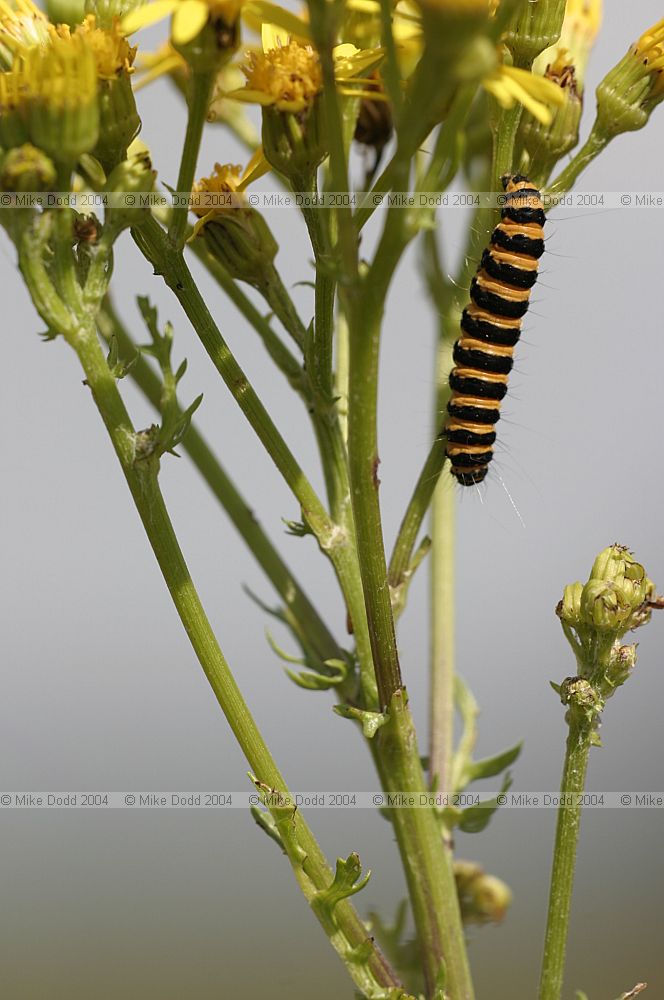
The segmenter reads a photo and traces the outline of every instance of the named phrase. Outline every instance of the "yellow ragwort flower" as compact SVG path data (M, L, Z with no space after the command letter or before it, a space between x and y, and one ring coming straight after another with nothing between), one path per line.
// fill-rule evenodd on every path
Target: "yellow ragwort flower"
M522 104L542 125L549 125L552 120L551 106L559 106L565 103L565 92L552 81L529 71L506 65L500 65L487 77L483 80L483 88L494 96L503 108L511 108L517 103Z
M603 10L603 0L568 0L560 38L556 44L543 52L535 61L533 65L534 72L544 75L549 67L563 63L567 66L573 68L577 86L582 90L587 64L601 25Z
M97 26L95 15L89 14L72 34L67 25L58 25L54 32L60 37L67 38L73 35L84 37L94 56L99 79L112 80L124 73L131 74L137 48L130 46L120 28L117 19L108 30Z
M23 48L28 48L34 45L44 44L47 40L49 31L49 21L45 14L30 0L15 0L14 7L4 0L0 0L0 64L9 67L14 53Z
M130 12L122 19L121 26L123 33L130 34L172 15L171 38L176 45L185 45L192 41L202 30L208 22L220 21L229 26L233 26L237 21L240 11L242 0L155 0Z
M664 94L664 18L646 31L633 46L631 51L643 64L654 77L650 94L651 98Z
M310 45L297 41L276 25L263 25L262 32L263 52L251 52L243 69L247 82L245 87L231 92L227 95L239 100L267 107L272 106L280 111L297 113L311 106L322 88L322 72L318 54ZM369 89L376 84L363 76L382 60L382 51L375 49L361 50L349 43L336 46L333 50L335 76L341 92L358 96L378 96L377 91Z

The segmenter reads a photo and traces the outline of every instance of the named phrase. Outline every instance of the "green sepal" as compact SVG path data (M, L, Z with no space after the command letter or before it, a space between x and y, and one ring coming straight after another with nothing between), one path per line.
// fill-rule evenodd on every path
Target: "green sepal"
M344 718L353 720L359 722L362 727L363 735L368 739L372 739L380 728L388 722L388 715L384 713L373 712L361 709L354 706L346 705L341 704L333 707L335 713Z
M268 836L279 846L281 850L285 853L285 847L282 838L275 821L271 814L254 805L251 808L251 814L256 823L263 831Z
M371 870L361 879L362 870L359 855L355 851L345 859L337 858L336 869L333 881L327 889L317 891L311 901L311 906L319 915L322 921L330 927L336 927L334 911L338 903L360 892L367 884L371 876Z

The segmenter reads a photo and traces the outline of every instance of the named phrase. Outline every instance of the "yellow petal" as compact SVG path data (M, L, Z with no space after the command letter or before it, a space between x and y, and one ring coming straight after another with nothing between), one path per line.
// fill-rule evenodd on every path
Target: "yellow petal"
M265 52L288 45L289 39L289 35L287 31L275 24L269 23L262 24L261 34L263 50Z
M516 81L507 76L503 82L505 86L511 93L516 101L520 103L540 122L546 126L550 124L552 120L552 113L542 102L533 97Z
M239 89L229 91L224 94L225 97L248 103L256 103L262 106L268 106L274 103L275 98L262 91L253 90L249 88L237 88Z
M208 21L210 10L207 4L201 0L180 0L173 16L171 33L173 41L177 44L183 45L193 40L200 32Z
M303 41L310 41L310 31L309 26L306 22L289 11L265 0L249 0L243 5L242 12L243 18L246 24L258 33L261 33L262 26L267 23L273 24L285 30L291 38Z
M501 75L514 81L529 94L536 99L547 104L564 105L566 98L565 94L561 88L552 81L542 76L537 75L527 70L506 66L502 66L500 70Z
M169 15L177 8L179 0L156 0L127 13L122 19L120 27L123 34L131 34L144 27L153 24Z
M238 191L244 191L248 185L263 176L271 170L270 164L266 160L261 145L254 153L248 163L243 173L242 178L238 186Z

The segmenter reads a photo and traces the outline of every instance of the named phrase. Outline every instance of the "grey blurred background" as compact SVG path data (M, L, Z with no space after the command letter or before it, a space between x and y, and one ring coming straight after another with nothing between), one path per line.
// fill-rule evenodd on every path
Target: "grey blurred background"
M565 583L587 575L597 550L617 540L630 546L663 588L661 403L664 362L661 323L662 210L559 212L550 220L548 248L501 425L500 474L520 510L521 524L496 477L481 502L472 490L461 496L458 551L458 666L482 704L480 756L525 739L525 752L513 771L517 790L556 789L564 739L563 712L547 682L573 673L573 664L553 611ZM2 687L0 733L3 790L221 791L246 788L246 766L181 630L75 358L62 342L41 343L41 325L19 280L11 247L3 237L0 248L5 359L2 398ZM300 896L285 860L243 811L1 812L3 995L16 1000L55 998L312 998L351 997L351 985ZM238 681L293 789L372 789L376 779L354 727L332 714L330 697L302 692L290 683L264 640L265 614L242 593L242 582L270 602L270 588L185 456L164 461L162 485L191 570ZM639 980L649 980L653 999L663 994L664 964L661 953L662 811L590 811L583 821L566 997L583 987L592 1000L610 1000ZM124 317L142 340L134 296L146 290L176 330L175 357L190 359L182 398L205 392L198 422L343 640L344 614L329 570L311 542L286 537L280 517L297 517L296 506L204 354L179 307L126 237L117 252L116 292ZM471 952L480 1000L527 1000L535 996L555 815L550 811L503 812L481 836L459 836L459 852L510 882L516 899L505 925L471 932ZM404 260L387 307L381 381L381 496L390 544L430 441L434 327L413 251ZM589 789L661 791L662 620L640 633L638 673L607 708L603 748L591 756ZM357 849L375 874L357 904L391 915L405 890L389 825L369 811L317 812L308 816L330 858ZM307 419L271 367L252 332L201 272L196 271L219 324L310 475L320 484ZM643 132L619 138L583 178L581 190L661 190L664 111ZM426 569L415 581L399 635L403 669L424 743L427 714ZM605 24L589 69L585 131L592 116L594 84L663 9L653 0L629 7L607 0ZM181 102L165 82L143 92L144 134L164 182L173 182L185 118ZM269 216L282 245L279 260L288 282L311 278L303 228L294 211ZM223 130L207 129L200 168L244 158ZM443 236L450 257L460 252L465 216L451 212ZM138 427L148 425L153 414L128 381L121 386ZM309 289L294 290L305 316L311 312Z

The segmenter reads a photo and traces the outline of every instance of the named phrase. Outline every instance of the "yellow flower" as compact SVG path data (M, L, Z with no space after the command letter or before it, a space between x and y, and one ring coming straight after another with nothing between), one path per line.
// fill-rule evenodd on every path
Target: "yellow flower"
M247 64L243 68L248 85L229 94L236 99L265 106L273 106L280 111L297 113L311 106L322 87L322 73L318 53L310 46L291 38L280 28L274 25L263 25L262 33L263 53L250 53ZM333 51L335 76L342 92L359 96L374 96L375 92L367 90L373 83L362 76L382 60L381 50L360 50L350 43L337 45ZM358 83L363 89L354 89Z
M123 33L130 34L142 28L155 23L172 14L171 37L175 45L185 45L192 41L202 30L208 22L222 21L226 26L233 26L238 19L242 0L155 0L130 12L122 19L121 26Z
M559 106L565 103L565 95L562 89L551 81L529 71L501 64L483 82L484 89L494 96L503 108L511 108L517 103L522 104L542 125L549 125L552 120L551 105Z
M82 23L76 27L73 35L84 37L93 53L99 78L105 80L114 80L123 73L130 74L132 69L137 47L130 47L116 20L109 29L97 27L95 15L87 15ZM72 33L67 25L59 25L54 31L59 37L66 38L72 37Z
M603 7L603 0L568 0L563 24L559 41L541 54L533 63L533 71L541 75L545 74L549 66L564 64L569 67L573 67L577 85L582 89L587 63L601 26Z
M647 30L634 45L631 51L643 64L651 75L657 74L654 78L650 97L661 96L664 92L664 18L656 24Z
M7 97L25 122L31 141L59 162L72 163L83 153L93 150L99 134L98 79L95 55L86 37L81 32L70 36L52 31L47 45L34 46L19 53L15 58L11 74L2 74L4 87L0 89L0 106Z
M30 0L15 0L15 5L11 6L4 0L0 0L0 65L10 67L12 59L12 55L22 48L27 48L45 43L48 37L49 27L48 17Z
M191 240L195 237L205 223L214 217L240 207L244 207L246 203L243 193L248 185L268 172L270 168L262 153L262 149L258 149L251 158L244 170L238 165L216 163L212 175L202 178L193 185L192 195L199 197L193 199L192 211L198 216L199 220L192 233ZM232 195L227 199L214 197L218 195Z

